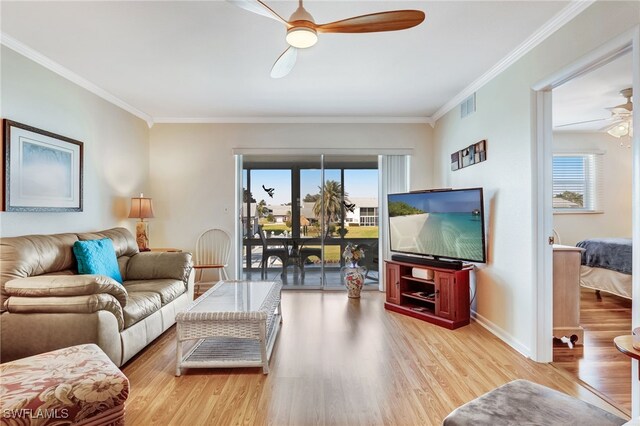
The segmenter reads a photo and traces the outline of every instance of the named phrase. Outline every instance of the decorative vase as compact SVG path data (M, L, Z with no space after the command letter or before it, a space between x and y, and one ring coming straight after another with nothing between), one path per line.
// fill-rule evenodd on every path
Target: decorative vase
M346 287L348 291L348 298L360 298L360 294L364 283L365 278L364 275L366 270L362 267L359 267L356 263L352 263L351 266L344 266L341 270L341 274Z

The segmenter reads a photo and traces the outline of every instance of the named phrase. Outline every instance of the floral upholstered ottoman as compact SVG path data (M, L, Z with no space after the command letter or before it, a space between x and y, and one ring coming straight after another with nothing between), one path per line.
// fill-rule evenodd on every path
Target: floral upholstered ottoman
M125 375L116 367L97 345L87 344L62 349L17 360L0 365L0 424L5 425L66 425L70 424L93 425L124 425L124 404L129 392L129 382Z

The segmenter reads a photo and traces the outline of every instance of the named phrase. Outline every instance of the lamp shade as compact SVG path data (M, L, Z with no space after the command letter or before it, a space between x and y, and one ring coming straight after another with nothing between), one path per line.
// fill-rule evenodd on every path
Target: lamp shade
M154 216L152 202L152 198L143 197L143 194L141 192L140 197L133 197L131 200L131 208L128 218L138 218L142 219L147 218L153 218Z

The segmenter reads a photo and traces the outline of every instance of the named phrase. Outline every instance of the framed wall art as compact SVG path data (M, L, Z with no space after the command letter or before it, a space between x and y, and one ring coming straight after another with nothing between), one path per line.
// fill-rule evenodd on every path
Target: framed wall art
M453 171L482 162L486 160L486 140L482 140L468 147L451 154L451 170Z
M52 212L79 212L83 210L83 143L72 139L16 122L4 119L3 157L3 206L5 211Z

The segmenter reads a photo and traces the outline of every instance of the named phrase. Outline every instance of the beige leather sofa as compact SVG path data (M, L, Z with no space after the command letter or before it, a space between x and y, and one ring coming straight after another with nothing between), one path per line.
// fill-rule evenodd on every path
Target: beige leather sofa
M120 366L175 323L175 315L193 300L193 283L191 253L139 253L134 236L126 228L116 228L94 233L70 233L50 235L32 235L0 239L0 295L2 304L0 361L4 362L78 344L96 343L116 365ZM112 239L124 285L102 275L76 275L77 264L71 248L76 240Z

